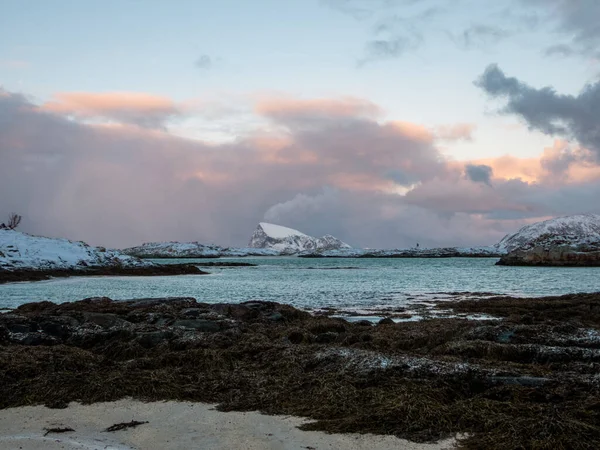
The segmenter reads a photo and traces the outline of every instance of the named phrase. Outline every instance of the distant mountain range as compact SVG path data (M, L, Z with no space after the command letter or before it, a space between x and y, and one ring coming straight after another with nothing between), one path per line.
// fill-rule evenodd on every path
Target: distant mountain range
M0 270L41 269L53 269L85 267L138 267L147 263L131 257L150 258L204 258L297 255L301 257L344 257L348 258L391 257L405 258L410 257L500 257L499 265L600 265L600 215L587 214L555 218L523 227L515 233L506 236L497 244L487 247L413 248L405 249L356 249L331 235L315 238L294 229L267 223L260 223L250 238L249 246L245 248L229 248L192 242L164 242L148 243L120 251L88 246L84 243L29 235L12 230L0 230Z
M593 252L596 246L600 247L600 215L576 215L566 217L560 217L526 226L515 233L506 236L498 243L492 246L468 247L378 249L360 249L352 247L333 236L313 237L294 229L269 223L260 222L252 235L247 248L226 248L194 242L189 243L169 242L149 243L123 250L127 254L144 258L213 258L233 256L269 256L296 255L309 258L326 257L359 258L396 258L486 257L501 257L500 264L529 264L523 255L536 249L537 255L534 259L537 264L545 264L551 260L558 260L560 265L585 265L596 258ZM544 252L554 252L552 256L539 256ZM560 255L555 254L558 245ZM580 256L572 256L573 251Z

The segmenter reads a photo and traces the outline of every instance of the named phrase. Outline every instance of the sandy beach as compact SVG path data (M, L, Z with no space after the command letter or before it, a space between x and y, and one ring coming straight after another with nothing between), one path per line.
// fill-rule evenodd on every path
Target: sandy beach
M127 399L121 401L86 405L72 403L66 409L50 409L42 406L10 408L2 411L0 415L0 449L45 450L63 449L112 450L141 449L145 450L192 449L223 450L241 449L248 450L305 450L309 449L322 450L337 449L364 450L438 450L451 448L454 441L448 440L435 444L419 444L389 436L350 434L332 434L300 430L296 427L306 421L300 418L285 416L268 416L253 412L219 412L211 404L181 402L156 402L148 403ZM134 420L149 423L114 432L103 431L111 425ZM44 434L48 428L72 427L73 432Z

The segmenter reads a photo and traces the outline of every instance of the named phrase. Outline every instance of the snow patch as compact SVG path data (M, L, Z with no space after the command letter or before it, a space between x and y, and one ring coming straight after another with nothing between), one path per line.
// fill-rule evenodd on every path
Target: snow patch
M275 239L284 239L291 236L299 236L308 237L307 235L297 230L282 226L268 223L261 222L259 225L265 233L268 236Z

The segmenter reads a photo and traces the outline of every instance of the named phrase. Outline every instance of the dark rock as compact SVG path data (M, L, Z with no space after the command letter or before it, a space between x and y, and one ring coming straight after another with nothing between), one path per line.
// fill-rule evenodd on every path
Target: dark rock
M395 323L392 318L387 317L389 318L384 318L379 321L378 324L381 325L394 325Z
M9 332L7 328L3 326L0 325L0 345L2 345L8 343L9 339Z
M129 322L126 321L117 316L116 314L106 313L84 312L83 315L85 322L95 324L103 328L107 328L124 327L129 325Z
M152 348L170 339L173 335L173 333L169 331L153 331L155 332L140 333L138 337L138 342L142 347L147 348Z
M62 339L67 337L70 335L71 331L70 327L59 320L53 320L54 318L50 318L49 320L41 322L39 326L41 330L51 336L57 337Z
M37 332L32 332L30 333L17 333L12 335L12 341L19 344L24 345L30 346L49 345L54 345L58 343L55 339L43 333Z
M198 308L188 308L181 311L181 315L187 317L197 318L202 312L203 311Z
M497 338L497 342L504 343L509 343L514 335L514 331L510 330L505 330L500 333Z
M505 377L497 376L490 379L495 383L509 385L517 385L535 387L541 386L550 381L550 379L546 378L539 377L521 376L517 376L511 377L507 376Z
M296 345L302 343L304 339L304 334L300 331L293 331L288 335L288 339L291 343Z
M362 320L355 322L356 325L368 327L372 326L374 324L371 321L367 320Z
M180 327L190 329L192 329L203 332L217 332L221 330L221 327L219 323L212 321L200 319L184 319L175 321L172 325L174 327Z
M338 337L338 333L332 332L325 332L327 333L322 333L316 336L315 341L317 343L318 343L322 344L335 342Z
M256 307L253 308L248 306L248 304L217 304L210 306L212 310L231 318L244 321L255 319L259 316L259 312Z
M280 321L284 320L284 316L280 313L279 312L275 312L266 317L268 320L275 321Z
M158 327L162 327L166 326L171 322L172 318L166 317L159 317L154 323L154 325Z
M12 333L26 333L33 332L37 331L37 327L36 327L31 323L25 322L21 322L23 323L8 323L7 326L8 330Z
M197 303L195 299L191 297L165 297L161 298L142 298L138 299L122 300L129 305L136 307L145 307L156 306L166 304L183 304L188 303L190 308Z

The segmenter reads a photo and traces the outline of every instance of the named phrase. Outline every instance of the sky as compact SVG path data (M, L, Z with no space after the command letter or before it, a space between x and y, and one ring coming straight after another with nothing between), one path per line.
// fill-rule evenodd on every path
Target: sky
M103 0L0 0L0 219L14 211L23 215L22 231L120 248L153 241L191 241L243 247L259 221L273 222L319 236L330 233L356 247L421 247L490 245L524 225L557 216L579 213L600 213L600 2L596 0L309 0L219 0Z

